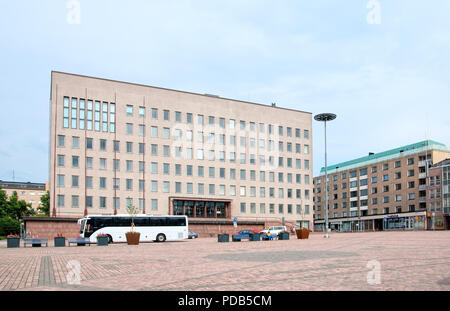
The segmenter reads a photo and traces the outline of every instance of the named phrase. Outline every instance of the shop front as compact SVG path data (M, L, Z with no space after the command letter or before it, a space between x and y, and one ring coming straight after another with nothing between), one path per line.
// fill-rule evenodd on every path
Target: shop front
M383 222L383 230L421 230L425 229L425 215L402 216L402 215L397 214L395 215L391 215L384 217Z
M336 232L364 232L390 230L425 230L426 215L425 212L409 212L409 213L385 215L375 215L367 216L336 219L330 221L330 230ZM314 231L324 231L324 220L314 222ZM443 224L444 220L442 220Z

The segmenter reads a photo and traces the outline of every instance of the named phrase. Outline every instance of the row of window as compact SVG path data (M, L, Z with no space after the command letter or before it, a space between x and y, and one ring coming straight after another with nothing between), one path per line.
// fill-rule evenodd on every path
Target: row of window
M243 186L229 185L228 195L235 196L238 188L239 192L239 196L247 196L247 188L249 197L256 197L257 186ZM170 186L173 182L165 181L150 180L150 188L151 192L160 192L159 185L162 185L162 193L171 193ZM278 198L295 198L301 198L302 194L302 189L290 189L278 188ZM145 181L143 180L134 181L133 179L125 179L124 189L128 191L133 191L133 187L136 183L140 192L144 191L145 187ZM226 185L208 184L208 194L213 195L226 195ZM98 189L107 189L107 181L106 177L99 177L98 184ZM185 193L190 194L194 194L194 183L187 182L185 185ZM57 175L57 187L65 187L65 175ZM120 190L120 178L112 178L112 190ZM72 175L71 182L72 187L75 188L79 187L80 183L79 176ZM197 194L205 194L205 183L197 183ZM93 177L88 176L86 179L86 188L93 189ZM182 193L182 187L183 183L179 182L174 182L175 189L175 193ZM266 197L266 187L259 187L259 197ZM275 197L275 187L268 187L268 197ZM310 193L307 188L304 192L304 196L307 201L310 197Z
M359 176L366 176L368 173L368 169L366 166L365 168L361 168L359 171ZM356 170L355 170L348 172L349 178L353 178L358 177L358 171ZM406 164L409 165L413 165L414 163L414 158L409 158L407 159L406 160ZM394 168L398 168L401 167L401 160L399 160L394 162ZM382 170L384 171L389 169L389 163L386 163L382 164ZM378 170L378 166L371 166L371 172L372 174L377 172ZM342 174L341 172L341 179L343 180L347 179L347 172L343 172ZM332 175L332 180L337 182L339 178L338 174L334 174L336 175ZM321 178L317 179L317 184L321 184ZM329 177L328 179L328 183L330 181Z
M118 197L109 198L100 196L96 203L100 209L107 209L108 199L112 201L112 209L120 209L120 205L121 199ZM240 212L244 214L248 212L252 214L256 213L256 203L250 203L240 202ZM287 214L293 214L293 204L278 204L278 214L285 214L285 205ZM297 204L295 207L295 213L301 215L299 214L309 215L310 209L309 205L305 205L303 210L301 205ZM73 208L80 208L80 196L76 195L72 195L70 205ZM65 195L58 194L57 197L57 207L65 207ZM158 211L158 199L150 199L150 207L151 211ZM93 208L94 202L94 196L86 196L86 208ZM266 214L266 203L259 203L259 213ZM142 198L138 198L138 206L140 210L144 210L145 200ZM275 214L275 204L271 203L268 206L268 214ZM133 198L125 198L125 206L133 205ZM249 206L249 210L247 212L247 206Z
M353 207L358 207L358 203L359 201L359 206L368 206L369 199L361 199L361 200L357 200L351 201L350 200L350 205L348 205L349 202L342 202L341 205L342 208ZM402 195L395 195L394 197L394 201L396 202L400 202L404 199ZM416 198L416 194L414 193L409 193L407 199L410 200L415 200ZM371 198L371 204L374 205L378 204L378 197L374 197L376 198ZM381 203L389 203L390 201L390 196L384 196L383 198L383 202ZM336 209L339 207L338 203L333 203L333 208ZM320 205L317 205L317 210L320 211L321 207ZM317 201L320 202L320 200Z
M368 211L366 210L364 211L360 211L360 215L358 215L358 211L351 211L349 215L347 211L343 211L340 216L344 218L347 217L368 216ZM390 209L392 208L388 207L383 208L383 214L388 214L392 212L390 211L397 213L402 213L402 207L400 206L396 206L394 211ZM408 208L408 212L413 212L416 210L415 205L409 205ZM378 209L376 208L371 210L371 215L378 215ZM340 218L339 213L335 212L334 212L332 217L329 218ZM313 216L317 219L322 219L323 215L319 214Z
M284 214L285 212L285 205L287 214L293 214L293 211L294 205L290 204L278 204L278 214ZM303 210L301 205L297 204L296 206L295 204L295 213L298 215L304 214L305 215L309 215L309 205L305 205ZM240 202L240 212L243 213L248 213L247 208L248 204L244 202ZM256 203L250 203L249 206L249 211L252 215L256 213ZM259 208L259 213L261 214L265 214L266 212L266 204L264 203L260 203ZM269 214L275 214L275 212L276 204L270 203L269 206Z
M10 190L10 195L13 195L15 191L18 195L27 195L26 191L20 191L14 190ZM42 196L46 194L43 192L39 192L37 193L32 191L27 194L33 196L35 195L37 195ZM2 190L6 196L8 194L8 190Z
M243 131L249 130L251 132L256 132L258 126L259 133L266 133L266 124L262 123L248 122L240 119L239 124L239 129ZM214 116L208 116L207 120L208 120L207 124L213 126L217 125L221 128L226 128L226 119L222 117L218 118ZM301 131L298 127L293 130L291 127L286 127L286 137L293 137L293 133L295 130L295 138L301 138ZM185 113L185 124L194 124L194 115L191 113ZM151 117L154 121L159 119L159 113L157 108L151 108ZM205 125L205 116L198 113L196 125ZM182 112L176 111L174 113L174 121L180 123L182 122ZM127 116L133 116L134 112L134 108L133 105L126 105L126 112ZM236 129L236 119L228 119L228 129ZM170 121L170 110L163 110L163 121ZM139 106L138 111L139 117L145 117L146 110L145 107ZM275 134L275 125L269 124L267 127L268 134ZM278 136L284 136L284 126L278 126ZM309 130L304 129L303 132L303 139L309 139ZM216 120L219 120L218 124Z
M266 153L260 150L275 152L274 141L270 140L266 150L265 147L265 140L260 140L259 148L259 153ZM193 155L193 148L189 145L183 146L179 146L175 144L173 149L176 153L178 150L181 154L182 147L185 147L187 154ZM72 136L72 148L76 149L80 148L80 138L76 136ZM99 151L107 151L107 139L99 139ZM86 138L86 150L93 150L94 148L93 138ZM61 148L65 147L65 135L58 135L58 147ZM240 137L240 146L244 148L238 148L238 151L246 151L246 143L247 139L244 137ZM120 141L114 140L112 146L113 144L112 152L120 152ZM133 153L133 142L127 142L125 143L126 153ZM203 159L203 150L201 146L197 146L197 157ZM250 141L250 149L256 149L256 140L251 138ZM286 143L286 152L293 152L292 143ZM152 148L151 151L153 155L157 155L157 144L151 144ZM144 149L145 143L138 143L140 154L144 153L145 147ZM295 153L301 154L301 144L295 144ZM284 142L278 142L278 151L284 151ZM309 145L303 145L303 154L309 154ZM230 143L233 147L236 145L235 136L230 136ZM225 136L221 134L219 145L225 145ZM214 143L214 136L210 136L209 142ZM165 146L169 151L169 146L165 144ZM225 150L221 152L225 155ZM216 150L209 150L213 152ZM201 156L199 155L201 150Z
M361 187L369 185L368 184L368 179L362 179L358 181L353 181L349 182L349 188L357 188L359 183L360 188ZM376 184L378 182L378 178L379 177L375 176L371 178L371 182L372 184ZM413 177L415 173L414 174L414 169L410 169L412 170L408 170L407 177ZM397 172L395 173L394 174L394 179L401 179L401 172ZM384 174L383 177L382 181L385 182L389 181L389 174ZM413 188L414 186L414 181L410 181L412 182L408 182L408 188ZM342 190L347 188L347 182L343 182L341 185ZM396 190L400 190L401 188L401 182L400 184L396 184ZM339 185L335 184L333 186L333 190L338 190L338 186ZM322 188L318 187L316 189L317 193L321 193L321 189ZM383 186L383 188L385 188L389 189L389 186ZM377 189L376 187L372 189ZM328 185L328 189L329 191L329 187Z
M275 182L275 176L278 175L277 182L284 182L293 183L294 174L290 173L279 172L277 173L271 171L267 173L269 182ZM222 168L208 167L208 177L212 178L216 178L216 170L218 178L226 178L226 169ZM155 162L150 162L150 174L159 174L159 163ZM134 172L134 161L130 160L125 160L125 166L126 172ZM185 174L188 177L194 177L194 165L186 165ZM107 158L99 158L99 163L98 168L101 170L107 170ZM170 169L171 165L168 163L162 163L162 175L170 175ZM57 167L65 167L65 155L57 155ZM112 159L112 165L113 171L120 171L120 159ZM79 156L72 156L72 168L80 168L80 163ZM174 174L178 176L182 175L182 164L174 164ZM86 169L94 169L93 159L92 157L86 157ZM205 177L205 166L197 166L197 177ZM247 169L239 169L239 177L242 181L247 179ZM228 178L231 179L236 179L236 169L230 167ZM259 173L259 181L266 182L266 171L261 170ZM145 161L138 161L138 172L143 173L145 166ZM256 181L256 170L249 170L249 176L250 180ZM304 184L309 185L310 181L310 174L303 174ZM302 174L297 173L295 176L295 183L301 184ZM298 165L297 168L301 168Z
M361 197L362 196L368 195L368 189L361 189L359 192ZM413 189L415 186L415 181L409 181L411 182L407 182L408 188L409 189ZM356 197L358 196L358 190L353 190L355 191L350 191L350 197ZM395 184L395 190L398 191L402 190L402 185L400 182L399 184ZM371 194L375 194L378 193L378 187L372 187L371 190ZM388 185L384 185L383 188L383 192L389 192L390 190L390 186ZM346 199L348 193L346 192L342 192L341 195L342 195L342 199ZM332 195L334 200L338 200L338 195L337 193L333 193ZM317 187L317 193L321 193L321 189ZM321 196L317 197L318 201L319 203L321 199ZM334 185L334 190L337 190L337 185Z
M86 130L91 130L115 133L115 121L116 107L115 103L109 103L105 101L93 100L89 100L67 97L63 97L63 127L68 128ZM248 130L255 133L257 125L259 133L266 133L266 125L263 123L248 122L240 119L239 124L239 130ZM301 130L297 128L286 127L286 133L283 126L278 126L278 135L283 136L285 132L287 137L293 137L294 132L296 138L301 138ZM126 105L126 116L134 116L134 105ZM138 113L139 117L145 118L146 114L146 108L142 106L138 106ZM151 108L151 117L154 121L159 119L157 108ZM185 120L186 124L191 124L194 122L192 113L185 113L186 117ZM204 126L205 119L204 115L198 114L196 124ZM236 120L228 119L228 129L232 130L236 129ZM221 128L226 128L226 118L220 117L217 125ZM175 122L182 123L182 112L175 111ZM267 127L268 135L275 134L275 125L269 124ZM208 116L208 125L216 126L216 117L212 116ZM170 121L170 110L163 110L163 120ZM303 132L303 139L309 139L309 130L304 129Z

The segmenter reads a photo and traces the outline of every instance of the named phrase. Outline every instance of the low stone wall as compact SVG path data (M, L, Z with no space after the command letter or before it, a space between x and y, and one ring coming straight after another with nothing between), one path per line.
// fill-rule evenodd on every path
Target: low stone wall
M24 218L25 230L27 236L37 236L41 238L48 238L51 242L56 235L61 234L67 238L72 238L78 236L79 234L80 227L77 222L77 218L56 218L48 217L44 218L38 217L30 217Z
M225 232L231 235L236 233L242 230L253 230L260 231L264 229L265 227L264 223L247 223L238 222L236 227L234 227L233 222L227 223L219 223L217 224L205 222L189 222L189 230L197 233L199 237L213 237L217 236L217 234L221 232Z
M51 241L57 234L61 234L67 238L75 237L79 235L79 226L77 223L77 218L30 217L24 219L27 236L32 235L36 235L42 238L47 238ZM225 232L232 234L236 233L242 230L253 230L260 231L271 226L277 226L281 225L281 221L272 221L268 222L260 221L237 221L237 227L234 227L233 220L217 220L219 221L191 219L189 222L189 230L195 232L201 237L212 237L217 236L218 233ZM289 232L294 224L285 223L286 226Z

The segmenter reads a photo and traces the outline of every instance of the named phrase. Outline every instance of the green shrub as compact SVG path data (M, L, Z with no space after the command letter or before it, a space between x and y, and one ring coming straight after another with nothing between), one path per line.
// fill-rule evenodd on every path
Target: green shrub
M10 234L20 234L20 221L14 219L8 216L5 216L0 218L0 236L6 236Z

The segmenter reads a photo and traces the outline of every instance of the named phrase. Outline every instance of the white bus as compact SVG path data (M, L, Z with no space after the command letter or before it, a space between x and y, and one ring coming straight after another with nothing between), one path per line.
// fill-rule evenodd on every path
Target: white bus
M188 221L187 216L159 216L137 215L134 217L135 231L140 233L140 242L150 241L161 242L175 240L182 240L188 238ZM89 238L91 242L96 242L97 235L101 233L107 234L109 239L109 243L118 242L126 242L126 233L131 230L131 217L128 215L116 215L112 216L98 215L89 215L77 221L80 226L80 235L85 238Z

